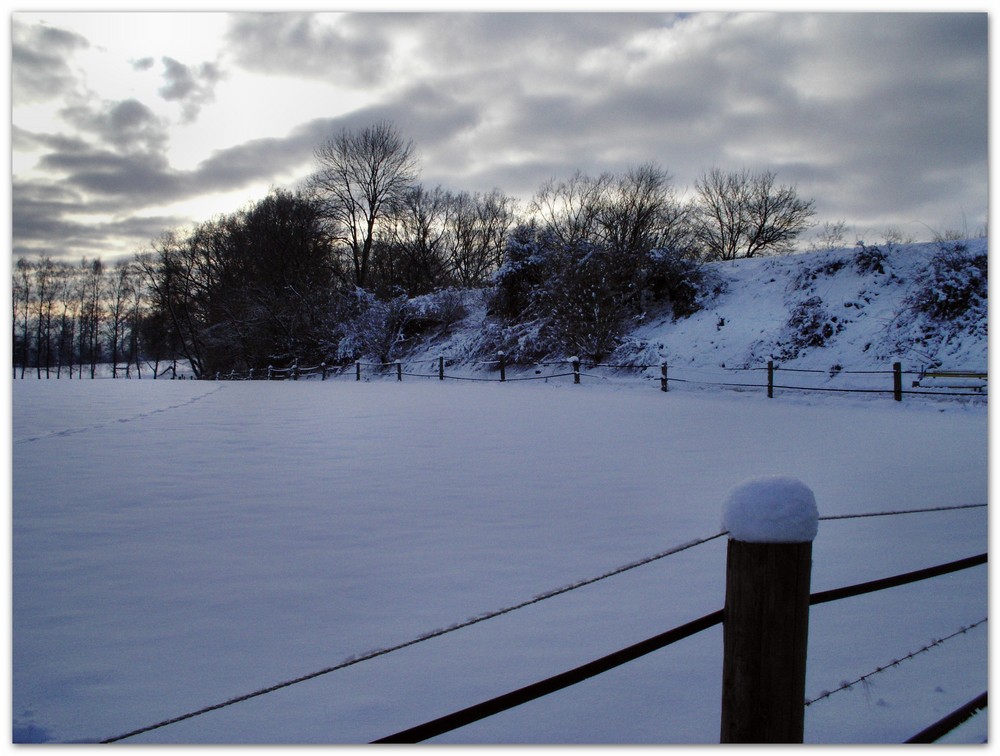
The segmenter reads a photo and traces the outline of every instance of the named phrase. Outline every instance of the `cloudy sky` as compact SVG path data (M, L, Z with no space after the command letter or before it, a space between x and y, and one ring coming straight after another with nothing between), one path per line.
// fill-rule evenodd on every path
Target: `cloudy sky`
M471 191L500 190L527 199L549 178L567 178L577 170L595 175L653 161L669 171L681 193L711 167L769 169L816 204L817 222L847 221L850 236L876 240L889 227L918 240L952 228L977 233L987 219L987 15L983 13L618 13L590 10L554 13L239 13L17 12L11 16L13 254L45 253L71 260L138 252L167 229L184 228L264 197L272 187L293 188L315 168L314 149L339 130L388 119L417 144L424 185Z

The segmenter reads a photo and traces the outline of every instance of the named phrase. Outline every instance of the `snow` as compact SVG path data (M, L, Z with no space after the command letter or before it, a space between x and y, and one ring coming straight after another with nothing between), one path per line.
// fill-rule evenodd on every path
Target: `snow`
M751 480L738 486L730 492L723 506L723 526L729 533L730 538L740 541L756 543L801 543L813 541L817 534L819 517L814 493L798 479L778 476L769 476Z
M589 380L499 384L407 379L258 382L17 380L12 384L12 723L17 740L88 741L104 739L393 646L717 532L726 495L742 482L775 475L807 480L826 517L987 501L987 413L985 401L805 394L768 399L760 393L657 390L655 383ZM724 598L725 539L716 539L661 560L326 675L131 738L125 743L364 743L555 674L721 608ZM435 739L437 743L717 743L722 629L717 627L581 684ZM807 696L814 698L987 616L987 570L977 568L904 587L815 607L811 615ZM988 688L986 623L807 708L807 743L901 742ZM813 549L813 590L824 590L977 554L988 548L985 508L823 522ZM952 736L973 743L986 738L986 715L982 713Z
M722 292L691 316L674 320L671 310L653 305L625 336L623 345L603 362L610 364L646 366L627 370L590 367L584 355L578 355L586 372L607 382L660 381L662 361L669 365L669 389L718 391L718 384L766 385L766 362L774 361L776 392L787 396L804 389L892 392L892 364L900 361L907 391L927 367L985 374L987 367L986 306L973 310L967 324L936 323L909 313L907 302L926 285L932 261L942 250L938 243L885 246L881 271L860 268L858 248L712 263L707 266L724 285ZM470 353L487 320L481 293L467 298L468 315L459 328L410 346L412 359L447 357L450 374L496 376L497 368L477 368L471 363L484 357ZM969 260L987 254L987 239L962 241ZM507 363L507 377L531 373L532 368ZM803 337L802 328L815 327L816 344ZM547 361L553 362L573 357L553 354Z
M882 274L861 274L847 250L718 264L726 289L706 310L682 320L651 312L612 361L653 366L622 371L584 365L580 386L567 377L513 383L551 370L507 364L507 384L437 380L437 356L446 356L448 376L497 379L498 366L471 352L485 313L481 301L447 334L412 346L403 383L393 368L321 381L14 380L12 386L12 727L15 741L97 741L398 646L405 646L297 684L130 738L124 743L364 743L556 674L719 609L724 602L725 539L717 538L573 590L555 591L717 534L733 489L750 481L804 480L823 510L817 527L804 495L798 535L814 532L812 590L822 591L975 555L988 549L986 507L852 519L843 516L984 503L988 496L988 398L891 397L891 362L903 361L908 389L925 366L972 373L987 368L986 322L958 333L922 330L899 314L935 250L932 244L894 249ZM902 587L812 607L806 697L836 690L806 708L806 743L900 743L987 689L988 622L917 654L923 647L988 617L987 569L980 567ZM435 743L718 743L722 631L716 627L578 685L434 739ZM802 345L789 327L794 311L827 315L837 331L821 345ZM988 715L981 713L946 738L955 744L985 741ZM777 361L775 399L767 399L760 370L769 358ZM669 363L669 393L659 391L660 360ZM473 624L466 621L524 603L525 607ZM818 393L815 389L875 389L886 393ZM969 253L985 252L985 241L971 241ZM838 692L842 680L866 680Z

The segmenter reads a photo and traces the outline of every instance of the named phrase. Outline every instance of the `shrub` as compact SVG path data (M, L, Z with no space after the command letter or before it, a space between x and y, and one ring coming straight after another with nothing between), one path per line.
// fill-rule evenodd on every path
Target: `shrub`
M921 313L936 321L953 321L961 319L971 311L984 310L987 302L987 288L988 260L986 252L970 256L963 244L956 242L949 244L942 244L931 260L928 271L922 278L917 289L908 298L907 304L914 312Z
M394 349L405 337L405 331L414 311L404 294L388 300L380 300L368 291L357 289L352 299L350 316L341 323L338 358L345 361L369 357L377 359L380 363L388 363L394 355Z
M779 352L776 357L782 360L790 360L799 356L804 350L825 345L829 339L843 330L844 326L837 316L831 316L826 310L820 297L814 296L801 302L793 308L785 327L785 336L779 344Z
M701 309L724 290L724 282L712 269L686 255L670 250L653 250L650 254L646 285L654 301L667 301L671 306L674 318L688 317Z
M886 253L877 246L866 246L862 240L857 243L858 249L854 256L854 265L859 274L868 274L873 273L884 274L887 257Z

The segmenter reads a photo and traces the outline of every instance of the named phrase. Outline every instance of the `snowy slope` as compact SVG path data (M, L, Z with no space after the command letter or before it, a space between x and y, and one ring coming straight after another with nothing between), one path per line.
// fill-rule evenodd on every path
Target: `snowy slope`
M987 501L987 414L985 402L889 400L817 395L792 401L729 393L685 393L591 382L485 384L391 379L357 383L349 377L323 382L15 381L13 387L13 726L15 739L69 741L107 738L397 644L720 531L727 491L762 474L800 478L814 492L821 517ZM726 540L721 538L631 571L403 650L135 737L137 743L352 743L368 741L568 669L722 607ZM836 688L987 617L986 568L815 608L812 614L807 696L830 694L807 709L806 740L815 743L899 742L987 689L987 626L982 625L844 691ZM722 633L718 627L593 680L440 738L439 743L709 743L718 741ZM985 508L821 522L814 548L813 590L823 590L977 554L988 548ZM986 738L986 717L981 715L953 737L972 743Z
M862 247L708 264L708 268L724 283L724 291L695 315L674 320L669 311L651 311L625 335L622 346L606 363L655 366L641 374L648 379L658 379L660 363L665 360L677 380L733 381L726 371L736 368L761 368L772 359L780 369L814 370L827 375L810 379L810 385L829 387L885 386L885 380L853 377L849 371L889 370L896 360L914 377L926 366L952 370L987 370L987 314L984 300L968 314L961 324L935 322L925 317L910 317L909 301L925 287L935 257L943 249L939 243L926 243L880 248L866 266ZM413 346L409 356L414 359L431 359L443 354L456 363L456 369L488 370L470 363L492 356L470 354L487 319L481 297L470 297L470 314L459 329L443 338ZM987 255L987 239L962 241L962 256L969 260ZM802 332L811 329L822 336L820 344L808 343Z

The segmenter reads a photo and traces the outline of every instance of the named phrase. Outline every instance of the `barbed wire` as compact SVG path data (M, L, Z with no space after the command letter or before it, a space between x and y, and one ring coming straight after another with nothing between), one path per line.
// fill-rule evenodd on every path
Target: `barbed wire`
M521 609L624 573L728 535L728 531L724 530L713 535L693 540L618 567L596 576L577 581L536 595L531 598L497 610L486 612L463 621L418 636L410 640L388 647L348 657L340 663L238 696L216 704L199 709L101 741L107 743L119 741L226 707L377 658ZM986 506L986 504L962 505L820 517L819 520L832 520L965 509Z
M619 567L592 578L578 581L559 588L542 593L522 602L482 614L461 622L423 634L405 642L356 656L352 655L340 663L245 694L100 741L102 744L116 742L211 712L349 667L365 661L371 660L515 611L623 573L716 539L727 533L723 531L708 537L688 542L659 553Z
M867 683L868 679L889 669L897 667L901 662L909 660L938 646L987 622L988 618L984 618L970 625L963 626L952 634L939 639L934 639L929 643L916 651L912 651L903 656L873 670L851 681L841 681L839 687L828 691L823 691L815 698L806 700L803 704L807 707L814 703L828 698L838 692L852 689L854 685Z

